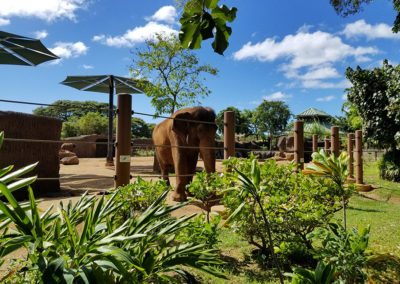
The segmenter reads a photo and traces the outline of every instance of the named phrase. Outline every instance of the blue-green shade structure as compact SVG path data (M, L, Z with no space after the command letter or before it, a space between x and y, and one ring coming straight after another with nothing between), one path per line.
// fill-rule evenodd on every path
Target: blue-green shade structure
M59 59L59 57L54 54L45 47L40 40L35 39L0 31L0 64L18 65L35 66L41 63L52 60Z

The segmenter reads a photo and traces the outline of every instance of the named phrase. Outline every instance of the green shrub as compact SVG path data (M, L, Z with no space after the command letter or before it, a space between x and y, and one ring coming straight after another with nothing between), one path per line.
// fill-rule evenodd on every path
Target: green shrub
M117 202L120 204L119 214L124 221L138 213L143 211L149 207L154 201L158 199L163 192L168 189L168 186L164 180L151 181L147 181L140 177L138 177L136 181L132 183L125 186L119 187L117 190L118 193L116 197Z
M293 164L278 166L275 161L269 160L259 166L260 176L258 193L263 209L269 221L275 250L289 253L293 247L298 251L307 251L313 248L312 243L306 236L316 228L326 226L335 212L341 209L341 193L336 184L329 179L315 178L304 175L300 173L295 173ZM242 191L240 184L237 180L237 173L233 172L224 173L232 179L231 190L224 195L223 202L229 211L234 212L239 206L243 206L232 220L232 227L251 244L255 245L262 253L265 259L269 260L269 254L267 232L260 209L252 196L238 193ZM250 178L253 158L242 160L234 158L225 162L226 167L235 168L246 176Z
M367 249L368 247L370 228L369 226L360 230L354 228L347 232L340 224L331 223L328 230L325 229L312 235L312 237L320 239L322 242L322 249L318 250L316 257L325 263L332 265L335 269L335 278L344 283L365 283L367 276L365 271L370 253Z
M400 150L391 150L383 155L379 162L379 167L380 177L384 179L396 182L400 182Z

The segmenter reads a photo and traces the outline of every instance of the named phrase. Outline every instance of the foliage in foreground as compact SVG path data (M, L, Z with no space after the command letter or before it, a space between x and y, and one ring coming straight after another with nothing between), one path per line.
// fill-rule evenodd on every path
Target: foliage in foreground
M396 182L400 182L400 150L395 150L387 152L383 155L378 164L380 177L384 179Z
M117 200L118 190L108 198L102 197L99 201L93 196L85 195L74 204L70 202L66 205L61 202L57 212L53 212L52 207L40 214L33 192L29 186L36 178L16 179L33 169L34 165L15 172L11 172L12 166L0 170L0 191L9 204L0 200L0 259L21 248L27 250L27 259L22 268L12 267L8 276L16 274L19 281L41 283L125 283L166 282L177 281L194 277L183 268L190 267L223 277L223 275L213 270L210 266L222 264L214 249L206 249L205 245L174 241L176 235L189 224L190 216L175 218L170 217L171 212L186 205L185 203L172 206L162 205L169 191L164 191L142 214L129 218L121 224L117 220L121 204ZM15 199L11 191L28 186L29 202L21 206ZM0 133L0 146L4 135Z

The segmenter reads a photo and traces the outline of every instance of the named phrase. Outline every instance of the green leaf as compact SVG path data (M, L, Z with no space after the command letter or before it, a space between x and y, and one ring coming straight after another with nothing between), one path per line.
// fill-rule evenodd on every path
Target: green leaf
M212 9L216 8L219 0L205 0L205 5L207 9Z
M222 5L222 6L214 8L212 11L212 14L211 14L214 19L219 19L223 20L224 24L225 24L226 21L231 22L236 18L237 9L238 8L234 7L230 9L225 5Z
M31 171L37 166L38 162L33 164L32 164L22 168L8 175L1 178L0 177L0 182L7 183L27 173Z

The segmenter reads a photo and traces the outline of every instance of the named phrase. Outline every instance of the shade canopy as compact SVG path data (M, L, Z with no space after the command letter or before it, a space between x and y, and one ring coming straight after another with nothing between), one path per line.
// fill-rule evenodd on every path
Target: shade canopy
M88 91L104 93L110 93L110 84L113 84L116 93L125 93L129 94L140 93L144 92L137 86L139 82L134 80L134 79L116 76L110 75L97 75L93 76L69 76L63 81L61 83L68 86L84 91Z
M0 64L22 65L35 66L39 64L50 60L59 59L59 57L55 55L50 51L42 44L40 40L30 38L9 33L0 30Z

